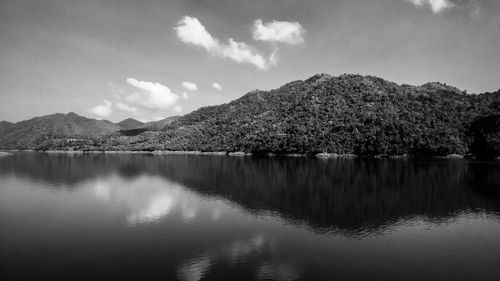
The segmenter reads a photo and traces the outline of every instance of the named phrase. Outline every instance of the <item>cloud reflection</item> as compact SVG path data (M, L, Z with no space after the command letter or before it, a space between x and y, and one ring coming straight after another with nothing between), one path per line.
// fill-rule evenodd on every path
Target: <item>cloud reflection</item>
M197 281L204 277L206 272L208 271L211 263L211 259L210 256L201 256L194 259L189 260L182 264L177 273L178 279L186 281Z
M153 222L159 220L164 216L168 215L174 204L174 199L171 194L165 193L154 195L149 201L144 208L135 211L127 217L127 221L132 224L139 223L149 222Z
M236 262L241 259L247 257L253 253L259 251L264 245L265 240L263 236L259 235L255 237L248 241L236 241L231 244L224 251L225 257L231 262Z
M182 205L182 216L185 222L186 221L190 221L194 219L195 218L197 214L197 210L196 206L193 205L188 202L184 201Z
M167 181L161 178L155 179L140 177L134 180L125 182L125 181L102 179L93 182L91 190L94 196L106 203L106 207L112 209L119 210L125 214L125 219L129 224L134 225L144 223L153 223L158 222L170 214L178 214L185 221L190 221L195 219L197 215L200 202L195 195L188 191L178 184Z
M192 259L188 259L180 265L177 274L179 279L185 281L198 281L205 277L209 272L211 267L221 264L227 264L231 266L251 265L256 262L257 266L252 268L257 268L256 275L259 280L280 280L287 281L299 279L300 275L299 272L294 265L282 262L276 263L273 258L275 254L272 250L272 243L267 242L263 235L255 235L254 237L246 240L236 240L224 245L220 245L214 249L210 249Z
M97 197L104 201L109 201L110 199L110 187L107 183L103 182L96 182L94 186L94 192Z

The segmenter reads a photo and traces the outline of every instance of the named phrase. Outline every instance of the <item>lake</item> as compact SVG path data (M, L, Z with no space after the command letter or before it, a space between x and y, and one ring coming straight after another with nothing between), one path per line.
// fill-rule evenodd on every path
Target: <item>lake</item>
M3 280L318 280L500 280L500 161L487 162L464 160L319 159L296 157L242 157L191 155L107 154L60 154L21 152L0 157L0 273Z

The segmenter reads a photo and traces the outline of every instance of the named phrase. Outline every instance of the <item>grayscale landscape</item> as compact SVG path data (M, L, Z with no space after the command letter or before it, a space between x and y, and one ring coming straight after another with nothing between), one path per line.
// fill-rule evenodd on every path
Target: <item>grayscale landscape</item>
M122 0L40 0L0 0L0 211L0 280L188 280L500 280L500 269L500 2L493 0L340 0L336 1Z

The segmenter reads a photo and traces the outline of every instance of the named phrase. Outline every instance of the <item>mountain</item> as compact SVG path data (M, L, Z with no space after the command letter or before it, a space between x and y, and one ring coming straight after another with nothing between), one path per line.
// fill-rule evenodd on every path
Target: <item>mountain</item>
M258 153L301 153L314 154L323 152L342 154L373 155L398 155L405 154L424 155L473 154L472 145L476 137L473 132L474 121L491 115L500 114L500 92L471 95L451 86L437 82L429 83L420 86L400 85L373 76L345 75L334 77L323 73L304 80L294 81L274 90L268 91L255 90L232 102L216 106L203 107L168 124L159 133L147 132L133 137L122 145L129 149L146 150L240 151ZM500 135L490 135L499 139Z
M122 130L126 130L135 129L140 127L144 125L144 123L132 118L128 118L126 119L125 119L120 122L116 123Z
M171 116L173 117L168 117L164 119L156 121L145 123L144 123L140 126L137 127L119 131L119 135L126 136L134 136L138 135L147 131L158 131L162 130L165 126L171 123L179 118L179 116Z
M13 124L6 129L0 137L0 147L10 149L33 149L45 142L49 142L55 139L82 138L86 138L100 136L117 131L121 129L118 125L106 120L102 120L90 119L71 112L67 114L60 113L33 118L29 120L23 121Z
M494 156L498 156L500 151L500 114L496 114L476 119L471 125L471 133L473 136L473 141L471 145L471 150L476 154L482 157L482 158L486 158Z
M13 123L5 121L0 121L0 136L4 135L4 132L8 129L13 125Z
M147 129L151 131L159 131L163 129L166 126L170 124L180 118L180 116L172 116L161 120L145 123L141 128Z
M401 85L373 76L351 75L332 76L319 73L305 80L294 81L270 91L254 90L227 104L204 107L180 117L172 117L157 122L147 123L137 129L123 130L118 134L105 134L119 129L117 125L101 133L88 133L95 138L68 143L64 141L50 141L34 147L38 149L124 150L216 151L288 154L292 153L313 154L322 153L364 155L368 156L391 155L443 156L451 154L472 154L489 157L500 157L500 92L477 94L468 94L454 87L438 82L427 83L421 86ZM26 143L22 136L7 144L33 148L36 141ZM38 124L30 127L28 136L40 129ZM38 134L38 144L41 136L47 138L46 134ZM0 140L0 146L6 143ZM111 122L92 120L96 122Z

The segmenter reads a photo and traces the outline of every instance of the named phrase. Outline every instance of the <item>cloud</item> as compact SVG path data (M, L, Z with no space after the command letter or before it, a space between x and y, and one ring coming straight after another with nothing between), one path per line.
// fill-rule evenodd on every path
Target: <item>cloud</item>
M180 98L177 94L172 93L170 89L166 86L162 84L157 82L139 81L134 78L130 77L126 79L126 82L136 88L138 91L126 97L127 102L144 108L151 109L167 109L175 105Z
M121 102L117 102L116 105L117 108L124 111L131 113L137 113L137 108L133 107Z
M174 110L176 113L181 113L182 111L182 107L180 106L176 106L175 105Z
M255 48L242 42L238 42L231 38L229 38L227 43L221 43L209 33L197 18L185 16L174 29L176 30L178 38L184 43L202 47L211 54L218 57L227 58L240 63L249 63L260 69L265 70L276 63L276 55L274 51L269 58L266 58L255 50Z
M219 84L215 82L213 83L212 84L213 88L215 88L215 89L220 91L221 89L222 91L222 86Z
M112 103L108 100L104 99L106 100L103 100L103 104L98 105L90 109L89 111L97 117L102 118L106 118L111 115L112 111L111 107L112 105Z
M253 40L276 42L280 42L290 44L300 44L304 42L303 35L306 32L299 22L275 21L264 23L260 19L256 20L255 19L252 29Z
M253 47L242 42L237 42L230 38L227 45L224 45L220 51L222 52L222 56L230 58L235 61L241 63L247 62L253 64L259 68L264 70L268 68L272 65L276 65L275 55L274 51L268 59L265 58L261 55L256 53Z
M188 92L183 92L182 94L182 98L185 100L187 100L189 97L187 93Z
M197 90L197 85L194 83L186 81L185 80L182 84L183 87L188 90L193 91L197 91L198 89Z
M431 8L434 13L439 13L444 10L455 6L455 5L452 1L448 0L404 0L411 3L418 7L428 6Z
M185 16L178 24L178 25L175 29L180 40L185 43L204 47L209 52L215 49L220 48L220 44L217 39L213 38L208 32L198 19L193 17Z

